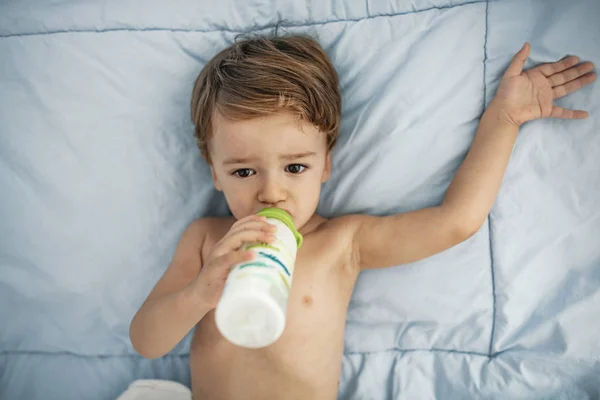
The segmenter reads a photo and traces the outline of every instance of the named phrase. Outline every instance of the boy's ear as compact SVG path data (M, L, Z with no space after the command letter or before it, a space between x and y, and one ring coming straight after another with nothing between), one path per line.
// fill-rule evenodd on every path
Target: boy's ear
M211 174L215 187L218 191L222 191L222 188L221 188L214 170L213 166L212 165L210 166Z
M322 183L323 183L329 180L331 173L331 151L328 151L326 158L326 160L322 177Z

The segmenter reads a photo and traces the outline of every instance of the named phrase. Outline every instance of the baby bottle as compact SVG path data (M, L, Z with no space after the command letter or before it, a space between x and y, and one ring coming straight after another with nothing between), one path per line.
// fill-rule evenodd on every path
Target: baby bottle
M283 333L289 293L291 287L297 250L302 245L303 237L297 230L291 217L286 211L276 208L265 208L257 214L266 217L268 223L276 226L275 240L271 243L245 243L241 249L254 251L256 255L255 259L241 263L233 267L227 279L222 296L216 308L215 317L217 327L223 336L233 344L248 348L261 348L274 343Z

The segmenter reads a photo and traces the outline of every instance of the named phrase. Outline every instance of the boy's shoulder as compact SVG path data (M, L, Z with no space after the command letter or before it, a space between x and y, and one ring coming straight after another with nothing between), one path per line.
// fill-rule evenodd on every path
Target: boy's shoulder
M213 243L219 240L230 230L232 225L237 221L232 217L202 217L197 219L190 224L188 229L198 232L198 236L202 242L211 242Z
M236 221L234 217L201 217L193 222L193 224L196 224L202 228L206 230L215 229L225 229L229 230Z

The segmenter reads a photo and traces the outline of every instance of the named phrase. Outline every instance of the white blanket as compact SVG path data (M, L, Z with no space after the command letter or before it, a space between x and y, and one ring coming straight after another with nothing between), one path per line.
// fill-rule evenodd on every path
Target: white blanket
M189 388L177 382L165 380L155 380L143 379L134 381L123 394L120 395L117 400L192 400L192 394Z

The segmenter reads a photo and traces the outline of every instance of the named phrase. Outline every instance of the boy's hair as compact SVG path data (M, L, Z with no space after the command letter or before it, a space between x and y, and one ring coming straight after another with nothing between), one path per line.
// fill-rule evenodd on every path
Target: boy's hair
M195 138L203 157L211 164L208 146L214 131L212 126L216 111L225 118L233 120L245 120L273 114L281 110L291 111L304 121L312 124L326 135L328 151L332 149L338 136L341 113L341 98L338 86L338 77L335 69L324 50L313 38L302 36L289 36L285 37L264 37L248 38L238 41L212 58L201 71L194 84L191 105L191 117L195 127Z

